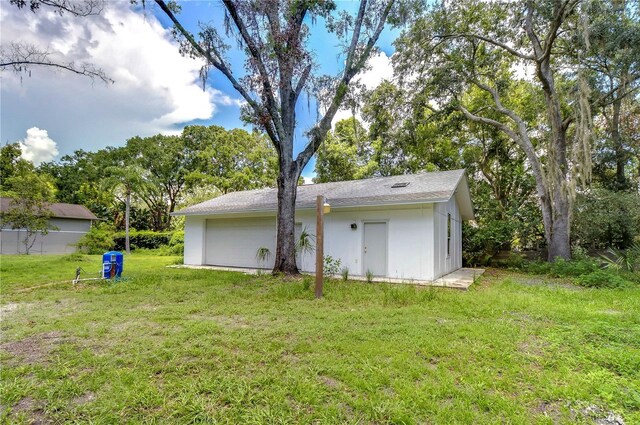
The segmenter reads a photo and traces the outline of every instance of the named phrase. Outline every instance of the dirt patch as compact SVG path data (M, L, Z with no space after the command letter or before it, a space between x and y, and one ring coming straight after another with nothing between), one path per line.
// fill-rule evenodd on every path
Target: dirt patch
M29 419L31 425L38 425L49 424L54 423L47 418L43 411L41 402L37 401L30 397L25 397L12 407L11 415L15 417L21 414L25 414Z
M33 304L29 303L10 303L0 306L0 321L5 320L18 310L30 307Z
M327 376L322 375L318 377L321 382L328 387L334 389L339 389L341 385L340 381L328 376Z
M549 344L545 341L538 337L531 334L528 338L520 343L517 348L519 352L530 356L541 357L545 356L545 349Z
M438 365L440 361L439 357L432 356L425 354L420 351L417 351L415 355L422 359L426 362L427 366L430 370L434 370L438 369Z
M562 403L559 401L543 401L537 406L533 410L534 413L550 418L554 424L557 423L561 423L563 415L562 414Z
M88 392L86 393L81 395L73 398L71 401L71 404L78 406L93 402L96 398L96 395L92 392Z
M63 333L54 331L46 333L37 334L18 341L9 342L0 344L0 350L4 351L14 356L21 358L21 364L32 364L43 363L52 352L61 344L70 341Z
M578 291L583 289L581 287L567 283L552 280L548 278L536 277L531 277L513 276L512 278L513 282L527 286L542 286L552 288L560 288Z
M191 320L202 321L212 321L226 328L237 329L244 329L253 327L247 319L246 317L239 315L229 316L215 315L191 314L186 317Z
M118 333L123 332L129 332L131 331L140 332L144 331L146 333L166 329L163 326L155 322L148 320L131 320L118 323L111 326L111 330Z

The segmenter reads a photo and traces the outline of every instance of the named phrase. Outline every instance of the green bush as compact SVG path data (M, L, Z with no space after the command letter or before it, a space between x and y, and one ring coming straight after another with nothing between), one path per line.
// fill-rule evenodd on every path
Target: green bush
M619 275L608 270L599 269L588 274L580 276L576 279L576 283L581 286L593 288L620 288L628 286L631 283Z
M491 265L495 267L503 267L513 269L521 269L526 265L526 261L523 255L515 252L510 252L508 258L504 259L496 260L495 259L491 261Z
M175 255L184 255L184 232L185 231L181 230L173 232L170 240L168 246L170 254Z
M131 249L141 248L144 249L156 249L169 244L173 236L172 232L157 232L145 230L144 231L130 230L130 241ZM125 242L126 236L125 232L119 232L114 235L115 249L121 251L125 251Z
M492 257L498 253L501 249L508 247L511 241L513 232L511 223L507 222L502 222L494 221L479 227L473 227L464 223L463 226L462 238L463 252L462 254L464 263L470 266L487 266L491 261Z
M323 274L326 276L331 276L336 275L340 272L342 263L340 259L329 256L324 256Z
M539 261L535 261L525 262L523 270L529 273L543 275L547 275L550 271L551 267L551 263L544 261L537 260Z
M84 235L78 242L77 245L80 251L87 254L100 254L114 249L116 245L114 240L115 232L114 227L106 223L99 223L92 226L89 232Z
M635 237L640 236L640 196L635 192L615 191L599 188L593 188L587 192L578 195L573 210L571 236L575 244L592 249L603 249L610 248L625 249L633 243Z
M561 258L557 258L554 262L550 263L550 268L547 274L552 277L579 277L597 271L599 268L598 264L592 259L574 260L567 261Z
M558 257L554 262L537 261L533 262L525 262L522 268L524 271L535 274L546 275L550 277L560 278L573 277L578 277L589 274L596 271L600 268L598 262L591 258L587 257L579 260L570 260L568 261Z

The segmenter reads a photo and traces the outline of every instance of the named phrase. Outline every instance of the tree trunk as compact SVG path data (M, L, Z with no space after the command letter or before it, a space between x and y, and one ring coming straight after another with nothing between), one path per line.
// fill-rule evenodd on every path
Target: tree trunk
M278 189L277 238L277 243L273 273L283 273L287 275L298 275L299 271L296 264L295 245L295 206L297 191L297 183L300 173L294 161L281 158L286 164L281 163L280 172L277 181Z
M130 239L129 235L130 231L129 225L130 221L130 204L131 194L128 190L126 195L125 210L125 250L128 255L130 252Z
M553 204L552 227L548 244L548 261L555 261L558 257L567 260L571 259L570 238L570 215L571 204L566 194L562 198L555 200Z
M611 122L611 138L615 154L616 168L616 190L623 190L627 189L627 183L625 174L626 154L620 134L620 129L621 107L622 99L618 97L613 103L612 107L613 109L613 114Z

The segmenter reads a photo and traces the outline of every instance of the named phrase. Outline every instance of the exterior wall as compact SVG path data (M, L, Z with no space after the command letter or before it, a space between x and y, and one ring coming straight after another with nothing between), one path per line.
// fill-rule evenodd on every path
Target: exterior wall
M205 244L206 219L202 216L186 216L185 218L184 233L185 242L184 253L184 264L193 265L204 265L204 253L206 242Z
M363 276L367 273L363 265L363 240L364 222L387 222L387 277L397 279L434 280L461 267L462 263L462 221L456 200L453 196L448 202L425 204L417 208L395 209L368 209L336 210L325 216L325 254L341 260L342 267L348 267L350 275ZM186 216L185 221L185 249L184 260L185 264L198 265L206 264L206 224L208 219L218 219L222 216ZM297 211L296 218L296 238L304 228L314 236L316 222L315 211ZM315 272L315 252L297 257L299 269L308 272ZM447 256L447 214L451 214L451 233L450 252ZM357 229L351 229L351 223L357 224ZM265 218L274 214L260 214ZM236 215L223 218L240 218Z
M91 220L76 219L52 218L50 221L51 225L57 227L57 231L64 231L81 232L85 233L89 231L91 227Z
M89 231L91 224L91 220L73 219L54 218L49 221L58 230L50 230L47 235L38 234L30 251L31 254L59 254L76 252L76 245L80 238ZM3 255L10 254L18 254L25 253L25 248L23 242L25 235L25 230L5 228L0 231L0 251Z
M433 279L436 279L457 269L462 267L462 221L457 203L454 196L447 202L434 204L434 250L433 248L434 275ZM448 214L451 214L451 232L450 251L447 256L447 243L448 235L447 228Z
M363 265L363 250L364 222L387 222L387 277L398 279L431 280L433 275L433 213L432 204L425 204L420 208L392 210L388 209L376 211L359 210L347 212L333 211L325 217L325 254L341 260L342 267L348 267L350 275L361 276L367 275ZM304 212L296 217L296 222L300 222L312 235L316 233L316 222L315 213ZM301 271L315 272L315 252L304 256L299 264ZM356 223L357 229L351 229L351 223Z

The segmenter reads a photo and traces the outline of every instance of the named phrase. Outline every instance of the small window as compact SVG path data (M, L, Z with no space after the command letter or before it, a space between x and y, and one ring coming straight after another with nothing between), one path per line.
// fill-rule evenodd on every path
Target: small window
M392 185L391 188L396 188L407 187L409 184L409 182L400 182Z
M451 214L447 214L447 256L450 256L451 236Z

